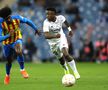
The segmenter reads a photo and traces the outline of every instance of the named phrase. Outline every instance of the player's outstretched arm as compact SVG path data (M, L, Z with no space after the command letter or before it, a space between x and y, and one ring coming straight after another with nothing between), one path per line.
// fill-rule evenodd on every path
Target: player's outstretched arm
M40 35L41 34L39 30L38 31L37 27L31 20L21 16L18 16L18 18L19 18L21 23L25 23L32 27L34 29L35 33L36 34Z

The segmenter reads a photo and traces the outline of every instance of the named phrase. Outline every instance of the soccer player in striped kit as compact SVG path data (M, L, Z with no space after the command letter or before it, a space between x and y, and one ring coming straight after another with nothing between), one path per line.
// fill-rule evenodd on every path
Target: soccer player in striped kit
M17 55L17 60L19 64L20 68L20 71L22 75L24 78L28 78L29 76L24 67L24 59L22 51L22 36L21 31L19 26L21 23L25 23L32 27L34 29L35 33L36 34L40 35L39 31L38 30L36 25L30 20L19 15L12 15L12 10L7 6L1 9L0 10L0 18L1 16L0 21L0 42L3 42L4 55L7 61L6 66L6 75L4 80L4 84L9 84L10 80L10 72L12 64L13 58L13 52L15 51Z

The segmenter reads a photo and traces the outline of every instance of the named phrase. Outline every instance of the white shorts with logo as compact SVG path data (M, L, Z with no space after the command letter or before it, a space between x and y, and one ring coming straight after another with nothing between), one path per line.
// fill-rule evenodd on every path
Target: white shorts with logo
M63 56L62 49L62 48L66 47L64 48L68 48L68 43L65 35L62 35L59 40L59 41L54 42L52 43L48 43L50 44L50 48L51 50L55 55L58 59L62 57Z

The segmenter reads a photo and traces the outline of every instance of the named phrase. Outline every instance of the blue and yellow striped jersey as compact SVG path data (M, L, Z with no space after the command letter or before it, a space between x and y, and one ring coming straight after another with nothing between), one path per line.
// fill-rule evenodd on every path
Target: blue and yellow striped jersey
M21 31L19 25L20 27L20 23L25 23L29 25L30 25L36 32L37 28L32 21L19 15L13 15L15 16L11 16L10 19L11 23L7 23L4 19L0 18L0 36L4 36L8 34L9 34L10 30L15 30L15 31L14 35L8 38L3 41L3 45L11 44L12 43L19 39L22 39L22 36Z

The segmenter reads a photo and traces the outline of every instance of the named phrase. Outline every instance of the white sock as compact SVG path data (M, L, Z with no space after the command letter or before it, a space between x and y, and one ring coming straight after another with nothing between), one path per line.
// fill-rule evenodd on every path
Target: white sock
M70 74L69 69L66 62L65 63L63 66L65 74L69 74L69 72Z
M73 59L71 62L68 62L69 66L70 66L74 73L78 73L75 62Z
M65 63L64 65L66 69L68 72L69 69L66 62Z

